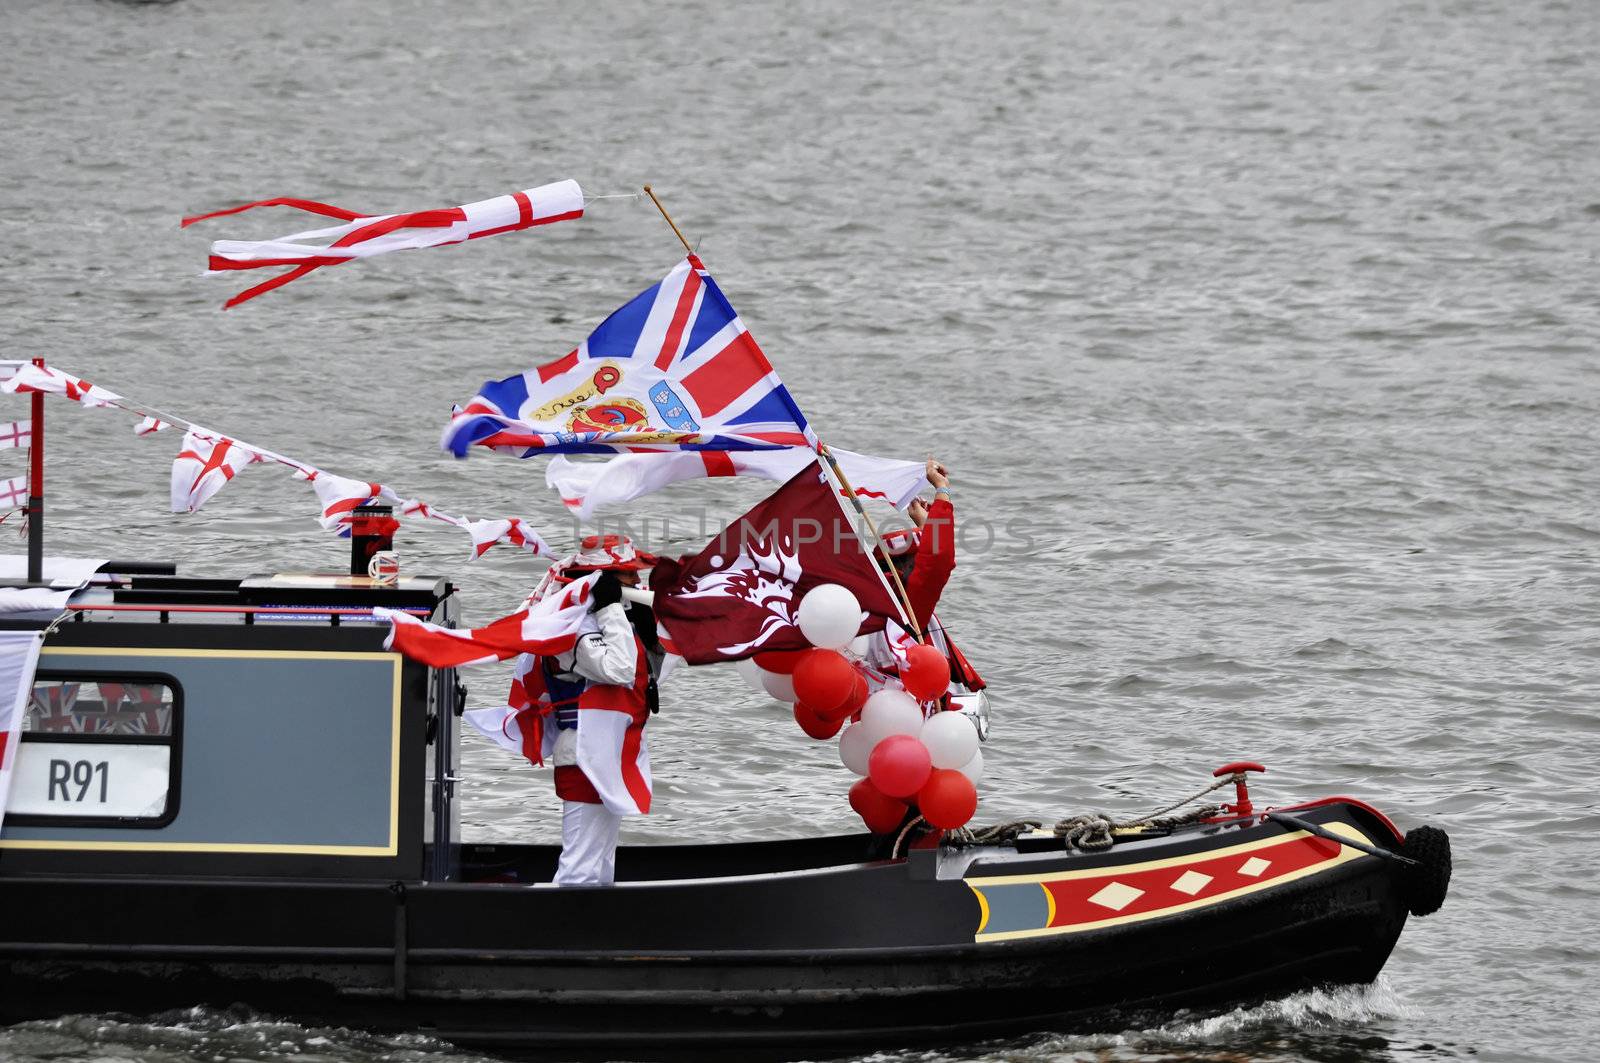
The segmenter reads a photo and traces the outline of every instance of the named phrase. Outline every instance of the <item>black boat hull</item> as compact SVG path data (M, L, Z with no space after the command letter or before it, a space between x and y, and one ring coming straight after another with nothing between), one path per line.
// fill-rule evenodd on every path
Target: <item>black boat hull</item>
M500 1052L646 1056L719 1047L794 1056L863 1048L960 1041L1034 1031L1119 1028L1185 1008L1211 1011L1320 985L1370 982L1382 968L1407 918L1406 881L1398 863L1267 823L1215 827L1124 844L1097 856L995 849L912 853L910 858L711 878L685 877L718 850L737 865L740 846L716 846L637 856L633 882L608 890L562 890L504 882L413 883L19 877L0 879L0 905L29 915L0 944L0 1018L10 1021L81 1011L150 1012L191 1005L240 1003L307 1022L414 1031ZM1234 890L1147 910L1112 893L1104 918L1078 922L1053 900L1038 927L1003 891L1067 895L1060 884L1173 880L1262 852L1283 861L1291 843L1315 858L1306 868ZM1400 847L1385 821L1356 804L1334 802L1302 814L1389 851ZM793 842L792 864L814 864L865 839ZM549 855L530 848L499 876L516 880Z

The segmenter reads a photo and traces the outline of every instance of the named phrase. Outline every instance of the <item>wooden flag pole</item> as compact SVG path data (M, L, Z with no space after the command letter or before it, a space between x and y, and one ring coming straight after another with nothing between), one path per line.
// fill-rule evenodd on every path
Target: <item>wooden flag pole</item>
M908 595L885 544L847 477L827 446L819 442L817 451L828 463L844 496L848 498L865 524L884 562L895 593L916 637L922 642L928 642L929 638L913 609ZM662 204L650 185L645 184L643 190L667 222L688 254L693 255L694 250Z
M646 183L643 189L668 223L688 254L694 254L693 249L653 191L652 187Z
M929 641L928 636L914 610L907 592L884 542L839 463L827 445L819 443L818 451L825 458L845 496L849 498L866 525L884 562L895 592L918 641L925 643Z

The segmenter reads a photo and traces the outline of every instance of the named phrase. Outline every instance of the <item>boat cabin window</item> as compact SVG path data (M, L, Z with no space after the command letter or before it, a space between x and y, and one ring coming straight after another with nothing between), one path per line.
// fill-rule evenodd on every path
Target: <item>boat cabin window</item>
M171 676L133 675L41 675L36 679L23 723L6 814L6 822L84 826L160 827L174 819L178 805L177 749L181 718L181 691Z

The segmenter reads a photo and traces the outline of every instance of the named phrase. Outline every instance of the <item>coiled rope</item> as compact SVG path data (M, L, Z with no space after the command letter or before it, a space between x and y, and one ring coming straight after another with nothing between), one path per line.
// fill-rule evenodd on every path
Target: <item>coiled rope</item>
M1172 829L1208 818L1219 813L1223 806L1207 804L1175 816L1169 814L1221 788L1245 779L1243 772L1218 779L1196 793L1148 814L1130 819L1116 820L1103 813L1089 813L1062 819L1049 828L1051 833L1062 838L1067 848L1087 852L1101 852L1113 846L1115 832L1140 828ZM1046 830L1044 820L1020 819L980 828L963 827L943 832L942 843L957 847L1014 843L1021 834ZM927 824L920 815L901 829L891 853L891 860L900 857L904 841L919 824Z

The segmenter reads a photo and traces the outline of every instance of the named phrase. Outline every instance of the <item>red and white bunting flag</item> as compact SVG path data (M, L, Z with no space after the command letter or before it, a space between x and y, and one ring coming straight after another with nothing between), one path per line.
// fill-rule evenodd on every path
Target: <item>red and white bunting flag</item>
M384 501L399 504L403 501L393 490L379 483L353 480L316 469L307 469L296 473L295 478L310 481L323 507L319 522L324 529L337 532L342 537L349 538L353 510Z
M31 421L19 421L0 424L0 449L26 449L31 447L31 441L32 428Z
M603 462L580 462L556 455L547 467L547 483L580 520L591 520L599 508L629 502L673 483L691 479L739 476L754 476L784 483L816 458L810 448L793 448L775 451L709 451L622 455ZM880 499L903 510L926 484L924 464L864 455L834 448L833 452L859 497Z
M562 587L560 591L482 628L463 631L423 622L405 613L375 608L374 615L391 621L392 627L383 647L438 669L503 660L525 653L544 657L567 652L575 645L580 626L590 610L591 589L599 574L595 573Z
M265 460L260 453L236 441L196 426L185 434L182 449L174 461L171 474L171 508L173 512L195 512L246 465Z
M49 366L40 367L29 363L18 368L14 375L0 384L0 390L10 394L38 392L60 395L90 407L115 407L123 398L108 390Z
M395 251L447 245L582 217L584 206L582 191L576 181L566 180L456 207L383 215L369 215L318 202L291 198L273 198L183 219L182 225L262 207L285 206L341 220L347 224L295 233L271 240L243 241L218 240L212 244L209 269L213 276L227 271L289 266L289 271L237 294L223 305L226 309L297 279L318 268Z
M135 427L135 434L142 437L151 435L172 428L173 424L146 415Z
M480 558L494 545L503 542L541 556L548 556L550 552L547 542L521 518L501 519L469 520L463 525L472 537L473 547L469 560Z
M38 658L45 633L40 631L0 631L0 821L3 819L11 788L21 735L33 686Z
M401 503L400 513L403 518L412 519L425 519L432 520L458 527L466 527L468 522L463 518L441 511L436 510L430 503L417 499L410 499Z
M28 480L26 476L0 480L0 510L26 506L28 493Z

